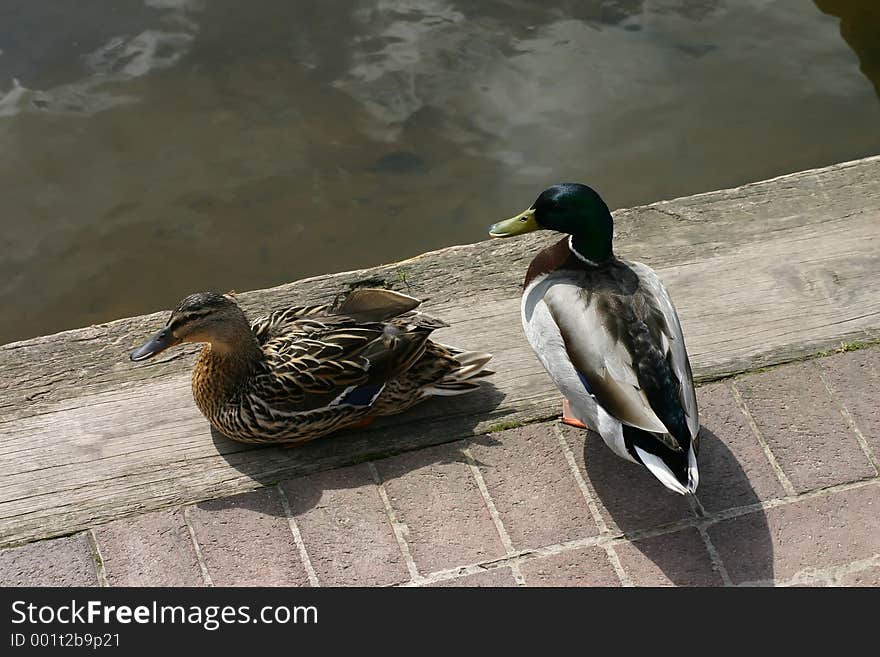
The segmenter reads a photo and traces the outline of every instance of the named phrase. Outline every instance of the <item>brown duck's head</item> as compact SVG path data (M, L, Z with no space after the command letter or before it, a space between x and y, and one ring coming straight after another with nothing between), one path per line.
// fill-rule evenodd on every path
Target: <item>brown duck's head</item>
M203 292L187 296L171 314L164 328L157 333L149 340L130 354L131 361L141 361L154 357L169 348L185 342L210 343L213 348L224 351L234 344L244 330L250 333L249 325L244 314L231 296L212 292Z

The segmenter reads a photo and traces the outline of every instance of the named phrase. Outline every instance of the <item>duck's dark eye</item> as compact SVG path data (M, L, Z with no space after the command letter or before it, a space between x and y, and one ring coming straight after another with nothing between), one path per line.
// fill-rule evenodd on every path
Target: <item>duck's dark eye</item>
M525 216L523 216L519 218L520 223L521 222L524 223L528 221L528 218Z

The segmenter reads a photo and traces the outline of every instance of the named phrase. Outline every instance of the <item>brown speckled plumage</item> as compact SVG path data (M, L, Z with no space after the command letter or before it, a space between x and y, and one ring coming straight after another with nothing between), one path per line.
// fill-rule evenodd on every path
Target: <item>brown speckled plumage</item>
M474 380L491 373L483 368L491 355L461 351L429 341L430 332L446 324L415 311L419 301L387 290L360 289L338 305L299 306L276 312L249 323L231 297L206 294L188 296L172 315L163 331L131 356L137 361L184 341L207 342L193 368L192 389L197 406L215 428L233 440L248 443L297 443L309 441L375 416L399 413L435 394L460 394L479 387Z

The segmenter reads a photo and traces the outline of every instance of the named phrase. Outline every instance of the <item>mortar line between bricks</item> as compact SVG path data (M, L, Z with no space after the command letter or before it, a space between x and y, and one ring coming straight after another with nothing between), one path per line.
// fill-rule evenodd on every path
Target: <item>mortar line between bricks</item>
M519 562L556 555L575 550L599 546L604 548L627 542L671 533L692 527L692 519L646 530L640 530L629 536L620 535L599 535L540 547L521 550L504 557L433 572L426 575L418 582L411 582L400 585L404 587L425 585L504 567L508 567L514 562ZM624 586L634 586L630 583Z
M635 584L629 576L622 564L613 544L609 542L602 546L606 553L606 557L615 572L623 587L631 588L636 586Z
M719 511L712 514L705 519L705 524L709 526L758 511L773 509L782 506L839 492L843 492L873 485L880 485L880 478L875 477L853 482L849 482L816 489L802 493L763 501Z
M320 583L316 572L313 567L301 534L292 512L289 501L283 488L280 483L275 486L279 494L279 498L290 530L298 551L303 566L306 572L311 587L319 587Z
M577 465L573 452L567 442L558 423L554 422L553 431L556 437L575 483L586 503L589 509L600 535L606 535L610 533L607 525L604 520L585 480ZM618 555L611 543L603 546L606 553L606 557L623 587L633 587L634 583L626 572Z
M696 527L713 566L720 576L724 586L732 586L732 581L720 555L712 542L707 530L708 524L703 522ZM708 515L705 508L695 493L687 497L689 505L696 516L704 521Z
M563 434L561 429L558 424L554 422L553 427L553 431L562 450L565 459L576 484L588 507L600 534L608 534L609 530L602 516L585 480L582 475L577 465L574 455Z
M191 520L191 507L185 506L182 511L184 523L189 533L192 545L201 573L205 586L210 587L214 586L207 564L196 535L194 527Z
M508 566L514 561L521 562L543 557L552 556L574 550L597 546L608 546L613 547L620 544L658 537L687 529L705 527L748 514L787 505L833 493L846 491L873 485L880 485L880 477L856 482L846 483L791 496L784 497L716 512L703 518L694 516L656 527L636 530L626 534L622 533L601 535L519 551L501 558L465 565L426 574L417 581L413 581L398 585L405 587L426 585Z
M497 568L510 566L512 562L528 561L532 559L553 556L569 551L598 546L605 547L662 535L695 527L695 517L677 521L648 529L637 530L627 535L620 533L593 536L540 547L520 550L504 557L433 572L422 577L421 581L402 584L401 586L420 586Z
M703 542L714 568L717 570L724 586L728 587L734 585L728 571L720 555L712 542L707 530L707 525L702 523L697 526L698 532Z
M516 551L503 557L481 562L474 563L433 572L422 577L420 581L404 583L401 587L422 586L473 574L481 573L499 568L508 567L513 563L546 556L552 556L570 550L598 545L603 539L600 535L587 538L538 548Z
M699 518L704 518L708 515L702 503L694 492L685 496L685 498L693 514Z
M469 448L465 447L461 450L465 457L469 469L475 481L504 548L508 556L515 553L511 538L505 528L483 477ZM525 581L517 562L513 561L511 565L511 570L518 586L525 586Z
M826 390L838 408L841 414L853 432L860 447L871 465L874 469L875 475L880 474L880 464L875 458L867 441L845 403L834 393L832 385L820 366L816 364L814 367L818 374Z
M384 506L387 518L389 522L398 545L407 567L412 582L419 582L423 579L419 572L404 535L388 496L383 483L374 462L368 461L367 465Z
M91 554L95 565L98 583L100 587L109 587L109 583L106 575L106 571L94 529L89 528L86 532Z
M737 405L739 409L746 419L752 431L762 448L772 468L784 490L788 496L793 496L797 494L796 490L776 459L746 404L741 394L734 381L732 379L728 384Z
M876 554L871 557L854 561L849 563L821 568L808 567L801 570L785 580L752 580L743 582L737 585L741 587L768 586L783 587L824 584L830 586L840 586L840 578L846 575L856 574L875 567L880 567L880 554Z

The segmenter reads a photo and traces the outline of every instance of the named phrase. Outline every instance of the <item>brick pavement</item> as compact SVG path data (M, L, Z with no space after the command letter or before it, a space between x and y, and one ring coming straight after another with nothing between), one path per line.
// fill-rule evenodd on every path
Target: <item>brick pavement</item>
M880 346L777 367L698 388L704 432L698 508L666 490L645 471L612 455L596 436L550 421L315 474L228 498L126 518L78 534L0 550L0 583L7 585L174 585L553 586L880 585Z

